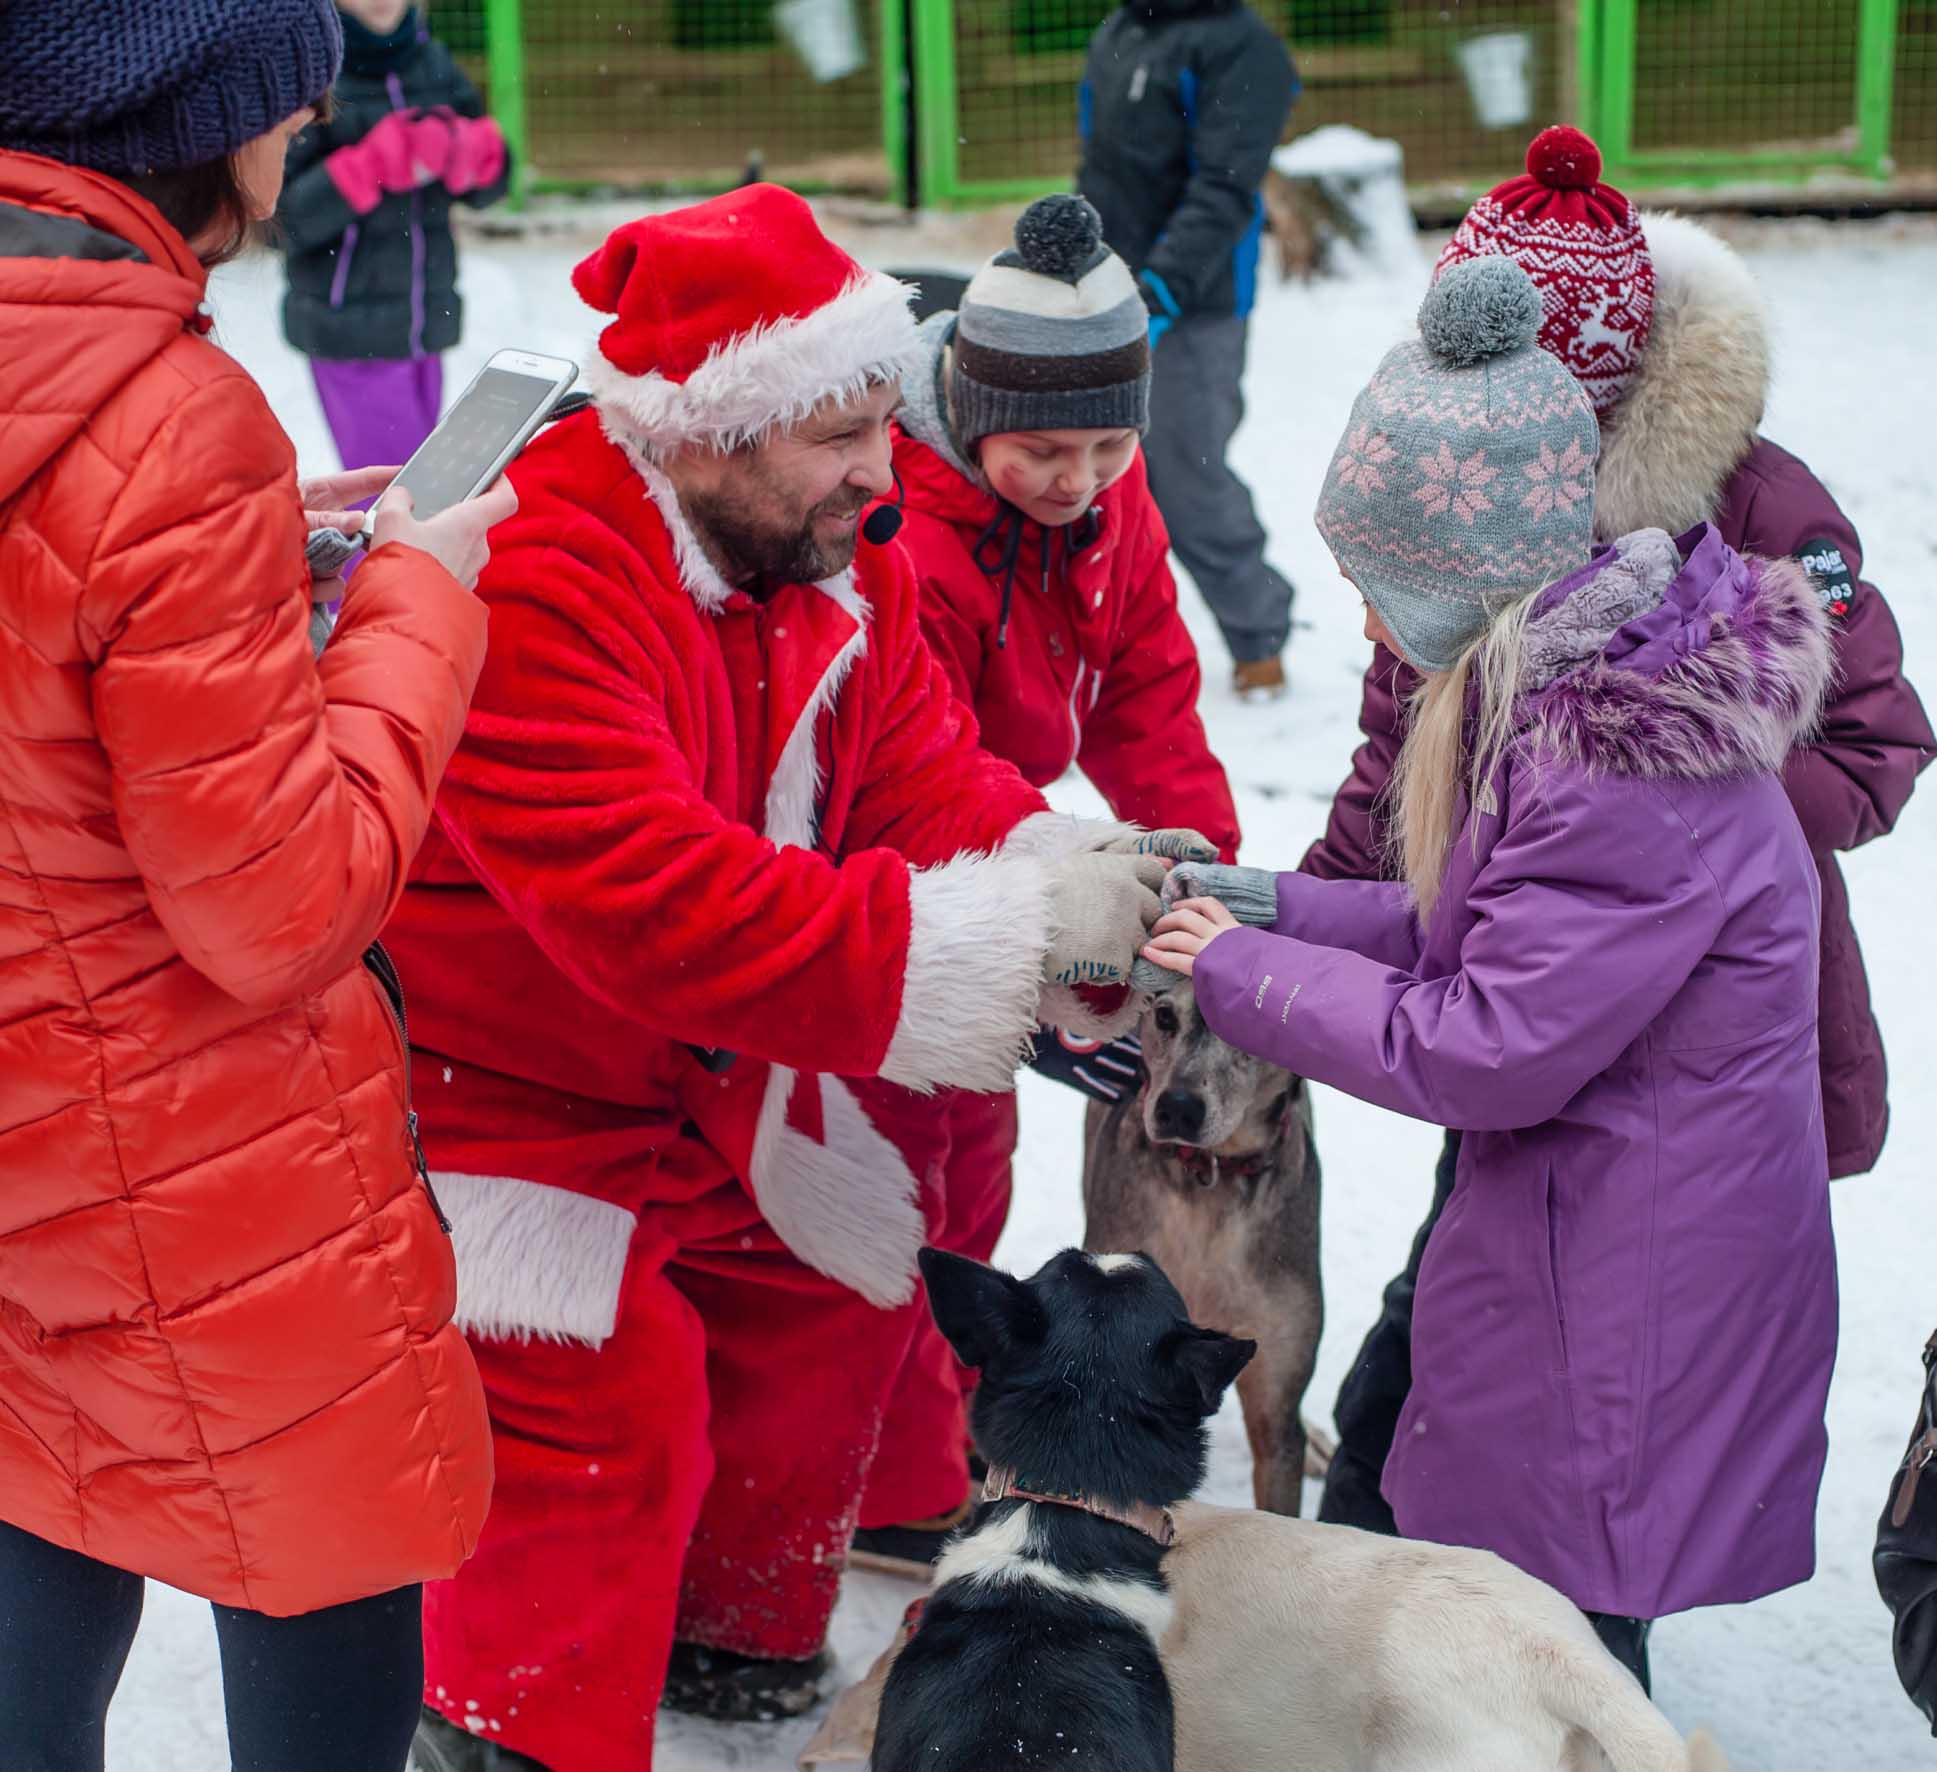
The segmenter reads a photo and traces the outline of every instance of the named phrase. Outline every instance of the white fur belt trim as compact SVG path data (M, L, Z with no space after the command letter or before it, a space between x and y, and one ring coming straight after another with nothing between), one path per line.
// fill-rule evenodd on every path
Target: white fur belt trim
M457 1325L467 1333L489 1339L579 1341L596 1348L613 1334L637 1216L621 1207L565 1188L511 1178L438 1172L432 1182L451 1225L457 1269Z
M926 1234L917 1181L897 1147L874 1126L854 1093L833 1075L798 1073L777 1065L772 1067L760 1111L749 1180L762 1216L790 1249L807 1263L883 1309L903 1305L912 1297L917 1269L916 1257ZM787 1123L795 1090L818 1090L822 1139L817 1140Z

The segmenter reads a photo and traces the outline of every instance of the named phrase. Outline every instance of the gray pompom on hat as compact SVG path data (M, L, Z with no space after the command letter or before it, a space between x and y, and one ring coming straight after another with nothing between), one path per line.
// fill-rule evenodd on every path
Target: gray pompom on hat
M1594 482L1600 435L1591 404L1574 377L1535 343L1543 316L1540 295L1523 270L1507 257L1484 257L1454 265L1436 281L1419 309L1420 338L1394 347L1359 396L1327 475L1316 520L1342 571L1374 607L1407 662L1427 673L1449 669L1499 609L1581 565L1591 553Z
M995 257L973 277L961 303L953 335L949 406L955 438L967 456L985 436L1012 432L1075 429L1147 428L1150 376L1147 309L1127 268L1102 242L1100 216L1082 197L1059 193L1031 204L1015 225L1014 246Z

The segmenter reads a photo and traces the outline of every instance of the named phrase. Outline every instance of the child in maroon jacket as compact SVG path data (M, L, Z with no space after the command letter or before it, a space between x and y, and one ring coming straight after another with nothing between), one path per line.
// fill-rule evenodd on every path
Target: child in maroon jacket
M902 539L918 568L924 635L980 724L982 742L1040 788L1077 766L1101 791L1116 817L1148 827L1190 827L1228 860L1240 839L1230 788L1196 713L1201 673L1168 566L1168 535L1149 491L1139 443L1147 423L1150 376L1146 310L1125 265L1102 245L1096 213L1083 199L1059 195L1034 203L1017 224L1015 250L1002 252L971 281L958 314L935 314L922 328L926 350L906 378L893 460L904 494ZM854 1561L921 1575L966 1506L968 1480L958 1367L940 1335L924 1323L891 1404L855 1543ZM942 1246L986 1261L1006 1220L1016 1128L1015 1097L956 1094L904 1101L907 1114L947 1121ZM1046 1033L1037 1066L1104 1099L1136 1085L1135 1043L1089 1047Z
M1623 194L1599 182L1600 153L1577 129L1547 129L1529 147L1526 176L1507 181L1477 201L1443 253L1438 269L1477 255L1513 257L1542 291L1546 317L1540 342L1570 367L1595 402L1603 433L1594 529L1603 541L1648 526L1679 534L1707 520L1741 554L1798 559L1811 574L1831 615L1838 670L1818 736L1791 756L1784 783L1817 863L1822 885L1820 1036L1824 1115L1832 1177L1859 1175L1876 1163L1888 1124L1885 1058L1837 856L1891 830L1937 742L1917 694L1904 675L1901 635L1883 594L1862 579L1861 542L1829 491L1800 459L1758 434L1770 380L1770 346L1764 306L1744 266L1716 236L1680 216L1639 213ZM1320 1518L1390 1532L1393 1527L1377 1483L1410 1382L1411 1299L1421 1253L1450 1186L1458 1132L1449 1133L1432 1212L1341 1392L1336 1411L1341 1438ZM1379 805L1405 732L1405 710L1418 676L1380 647L1365 678L1361 743L1322 838L1304 858L1301 870L1322 878L1375 878L1388 874Z

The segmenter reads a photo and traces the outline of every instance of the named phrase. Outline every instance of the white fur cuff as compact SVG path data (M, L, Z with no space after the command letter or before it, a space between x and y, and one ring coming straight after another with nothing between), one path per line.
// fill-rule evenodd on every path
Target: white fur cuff
M1043 959L1052 937L1048 870L1032 855L1005 849L993 856L967 855L910 875L911 932L898 1022L880 1073L886 1080L920 1091L952 1086L982 1092L1009 1091L1033 1035Z
M436 1193L451 1223L457 1270L457 1325L467 1333L489 1339L578 1341L596 1348L613 1334L636 1218L626 1209L564 1188L511 1178L440 1172L433 1177Z
M1074 815L1047 811L1030 815L1013 828L997 852L1004 857L1029 857L1050 861L1093 850L1114 839L1134 834L1139 827L1119 821L1081 818Z

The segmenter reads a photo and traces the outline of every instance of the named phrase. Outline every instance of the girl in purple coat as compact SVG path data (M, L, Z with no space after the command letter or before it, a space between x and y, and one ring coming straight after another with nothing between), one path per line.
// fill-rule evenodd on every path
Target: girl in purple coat
M1546 129L1530 144L1525 171L1477 200L1440 258L1440 269L1476 256L1504 255L1526 270L1543 296L1542 346L1570 369L1594 403L1603 433L1593 520L1598 541L1654 526L1676 534L1708 521L1737 552L1800 562L1829 613L1834 677L1819 728L1785 761L1783 783L1813 854L1821 885L1819 1068L1831 1178L1858 1176L1877 1163L1889 1124L1885 1054L1838 856L1889 833L1937 746L1928 717L1904 670L1903 644L1885 594L1866 579L1860 537L1828 489L1799 458L1760 433L1774 357L1765 307L1749 271L1719 238L1686 217L1643 212L1600 177L1599 150L1579 130ZM1421 1254L1451 1187L1459 1136L1450 1132L1438 1170L1432 1209L1339 1391L1335 1412L1340 1441L1320 1501L1321 1520L1389 1532L1395 1527L1377 1484L1410 1383L1411 1304ZM1390 877L1384 799L1419 676L1383 646L1374 647L1359 718L1364 735L1322 835L1299 866L1322 879Z
M1414 1380L1382 1484L1405 1535L1491 1549L1570 1596L1646 1683L1646 1622L1692 1606L1749 1600L1808 1578L1838 1313L1817 1039L1819 877L1780 780L1787 758L1817 722L1831 670L1827 614L1800 565L1740 558L1705 524L1678 538L1644 529L1590 555L1597 429L1587 397L1561 364L1534 345L1540 298L1517 265L1492 257L1448 270L1421 307L1422 342L1396 347L1359 398L1320 499L1319 528L1368 605L1367 629L1423 675L1392 792L1404 881L1383 883L1187 866L1174 879L1191 897L1158 924L1147 957L1194 978L1198 1005L1219 1037L1299 1073L1464 1135L1452 1197L1424 1257L1415 1309Z

